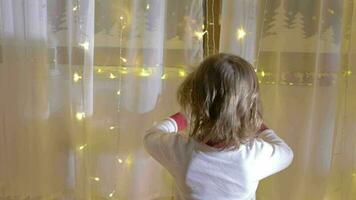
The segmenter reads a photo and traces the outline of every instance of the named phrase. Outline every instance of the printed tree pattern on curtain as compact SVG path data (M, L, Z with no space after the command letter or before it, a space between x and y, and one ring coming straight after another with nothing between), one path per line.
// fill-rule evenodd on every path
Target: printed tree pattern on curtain
M259 77L261 94L265 121L272 128L293 148L295 157L292 165L285 171L261 181L257 193L257 199L289 200L340 199L351 200L356 196L355 183L356 160L354 148L356 144L355 124L356 116L355 92L356 32L356 2L352 0L335 1L331 0L319 0L311 1L305 0L251 1L238 0L234 1L222 1L221 20L220 51L237 54L245 58L254 64Z

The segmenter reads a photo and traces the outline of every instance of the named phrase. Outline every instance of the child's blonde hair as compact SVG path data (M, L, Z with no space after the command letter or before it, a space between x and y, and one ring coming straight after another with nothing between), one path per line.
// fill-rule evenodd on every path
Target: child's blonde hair
M259 88L257 76L252 65L245 60L235 55L221 53L209 57L202 62L199 67L186 78L179 88L177 94L179 103L189 116L192 131L188 134L198 141L221 149L225 149L231 147L239 148L239 145L255 135L262 123L262 118L260 110L259 95Z

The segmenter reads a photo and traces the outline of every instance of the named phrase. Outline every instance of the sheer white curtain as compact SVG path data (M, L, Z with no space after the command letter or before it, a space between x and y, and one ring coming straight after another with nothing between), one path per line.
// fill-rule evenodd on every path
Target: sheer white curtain
M175 101L175 91L178 84L186 75L191 67L202 59L203 12L202 0L165 1L155 0L66 0L1 0L0 9L1 30L0 101L0 199L170 199L172 195L172 185L167 173L143 151L141 141L145 129L151 126L155 119L163 118L177 109Z
M294 163L286 170L261 182L258 192L257 199L289 200L354 199L356 195L356 124L356 86L355 72L356 68L356 1L352 0L336 1L326 0L309 1L305 0L253 1L238 0L234 1L222 1L221 44L220 51L236 53L253 62L256 66L261 85L261 92L264 109L264 116L268 125L290 144L295 154ZM233 15L235 20L230 20Z

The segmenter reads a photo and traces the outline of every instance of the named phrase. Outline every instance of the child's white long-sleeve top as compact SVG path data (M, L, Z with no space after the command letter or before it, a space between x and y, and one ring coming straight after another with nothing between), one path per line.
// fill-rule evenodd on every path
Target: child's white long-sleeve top
M181 129L179 120L172 118L168 118L150 129L144 139L144 145L147 152L163 166L167 169L174 179L176 187L176 199L181 200L251 200L255 199L255 193L260 180L284 169L292 163L293 153L290 147L270 129L265 130L259 134L258 138L254 139L247 143L241 144L239 148L235 150L220 150L198 142L193 139L176 133Z

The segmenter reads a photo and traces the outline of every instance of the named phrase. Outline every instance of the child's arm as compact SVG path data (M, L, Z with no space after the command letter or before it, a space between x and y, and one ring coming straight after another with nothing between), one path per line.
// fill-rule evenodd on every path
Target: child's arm
M275 134L273 130L266 128L268 129L265 129L259 134L255 144L256 146L256 165L257 169L256 170L257 178L260 180L280 171L288 167L291 163L293 159L293 152L291 148L279 137Z
M158 123L155 126L148 130L148 132L152 132L159 131L169 133L176 133L186 128L187 126L187 122L185 116L181 113L179 112Z
M143 141L144 146L147 152L158 161L163 164L167 161L167 156L169 149L168 148L173 145L175 139L177 139L173 133L177 133L177 132L182 130L187 127L187 122L183 114L177 113L158 123L153 127L147 131Z

